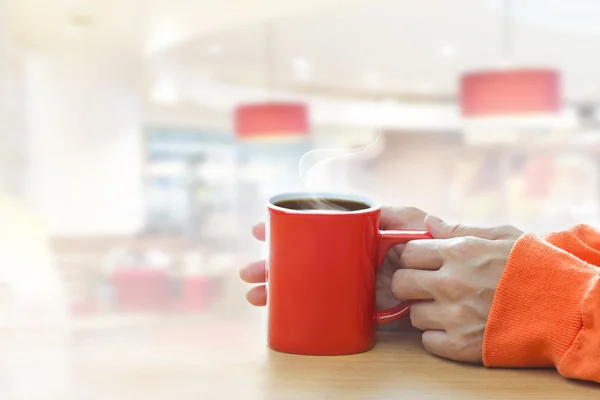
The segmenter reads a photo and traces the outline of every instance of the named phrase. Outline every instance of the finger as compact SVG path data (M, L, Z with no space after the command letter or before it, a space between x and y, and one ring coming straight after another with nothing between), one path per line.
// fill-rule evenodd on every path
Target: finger
M249 303L255 306L265 306L267 301L266 285L261 285L251 289L251 290L247 292L246 298Z
M429 287L433 287L433 280L436 272L410 269L400 269L394 273L392 284L392 292L395 298L400 301L415 300L431 300L435 298Z
M423 301L412 304L410 310L410 319L413 327L424 331L431 330L445 330L442 322L444 317L443 312L439 304L434 301Z
M398 229L399 230L425 230L425 225L424 220L427 213L417 208L411 207L383 207L381 211L380 222L380 228L384 230ZM387 256L393 258L395 265L398 265L398 259L405 246L404 243L391 248Z
M435 355L444 358L453 359L453 355L452 351L453 347L449 337L445 331L439 330L428 330L423 333L422 338L422 342L426 350Z
M266 282L266 260L262 260L249 264L240 270L240 278L244 281L248 283L262 283Z
M431 270L437 270L441 268L444 262L442 251L447 244L443 240L430 239L426 240L415 240L406 244L400 256L399 263L401 267L410 269Z
M412 207L383 207L381 211L380 222L380 229L396 229L417 230L421 230L425 229L425 225L424 221L427 213L419 209Z
M253 236L258 240L261 241L265 241L266 235L266 229L265 224L266 223L263 222L256 224L252 229Z
M452 224L444 221L437 217L429 215L425 218L426 229L437 239L445 239L471 236L489 240L508 239L520 237L523 232L516 228L511 226L482 227L459 224Z

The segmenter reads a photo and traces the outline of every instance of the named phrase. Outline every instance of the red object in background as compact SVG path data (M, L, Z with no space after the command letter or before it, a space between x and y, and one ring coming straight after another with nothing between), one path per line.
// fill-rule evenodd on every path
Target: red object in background
M510 70L486 71L469 73L462 76L461 81L461 103L462 115L466 117L476 117L544 113L556 113L560 110L561 102L560 76L557 71L542 69Z
M363 210L352 212L300 211L281 208L273 205L279 201L294 199L314 199L314 195L296 195L274 196L269 206L269 253L267 281L268 305L268 345L275 350L288 353L311 355L336 355L361 353L374 347L376 324L395 320L409 314L409 303L402 303L390 309L379 311L375 310L375 276L387 252L393 245L417 239L430 239L431 235L424 231L379 231L380 208L376 206ZM335 198L366 202L352 196L331 196Z
M263 103L259 104L250 104L239 106L235 111L235 128L236 136L241 139L247 139L267 137L277 137L304 136L308 134L309 128L308 110L306 105L302 103Z
M152 311L165 310L170 304L170 291L168 277L165 271L146 268L140 268L138 269L120 269L115 271L112 276L112 282L114 286L116 307L118 311Z
M182 293L177 309L185 311L196 311L204 309L220 295L221 283L220 277L213 277L191 276L185 278L183 282Z

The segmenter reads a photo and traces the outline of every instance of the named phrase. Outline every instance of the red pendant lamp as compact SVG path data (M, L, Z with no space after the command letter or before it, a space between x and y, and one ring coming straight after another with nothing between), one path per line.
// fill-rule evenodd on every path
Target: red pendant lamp
M309 131L308 109L305 103L285 102L267 102L242 105L236 108L235 113L235 128L236 136L240 139L290 139L304 137L308 135Z
M285 102L267 101L237 106L234 114L235 124L235 131L237 138L245 140L268 140L297 139L307 137L309 133L309 123L308 108L305 103L297 102ZM270 80L275 70L274 66L273 25L267 23L265 33L265 85L267 90L272 86Z
M561 108L561 82L560 75L557 71L550 69L506 69L508 70L478 71L468 73L462 76L460 84L460 100L462 115L466 117L485 117L492 116L499 117L505 115L515 116L537 114L557 114Z
M466 118L495 117L526 117L534 115L554 115L559 113L561 109L561 78L559 72L553 69L543 68L507 68L503 69L474 71L463 75L460 82L460 102L462 115ZM504 57L509 61L512 57L512 0L504 0L504 22L503 26L504 38Z

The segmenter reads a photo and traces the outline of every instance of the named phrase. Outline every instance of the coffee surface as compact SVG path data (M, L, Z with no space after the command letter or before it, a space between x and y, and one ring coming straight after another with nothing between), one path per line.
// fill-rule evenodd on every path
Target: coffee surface
M323 198L297 199L285 200L275 203L276 206L283 208L294 210L319 210L342 211L356 211L368 209L370 206L364 203L350 200Z

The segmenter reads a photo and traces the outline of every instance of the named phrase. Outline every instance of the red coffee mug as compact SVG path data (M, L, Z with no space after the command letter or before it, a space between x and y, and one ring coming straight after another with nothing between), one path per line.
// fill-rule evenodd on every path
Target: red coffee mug
M375 345L375 328L377 323L389 322L408 315L410 307L406 302L380 312L375 310L375 278L388 250L395 245L418 239L432 239L427 231L379 231L380 206L365 198L353 195L292 193L275 196L269 200L269 217L267 227L267 239L269 246L267 269L268 346L280 352L308 355L339 355L361 353L369 350ZM276 204L288 200L309 200L317 198L351 201L365 204L365 208L357 211L295 210L281 207Z

